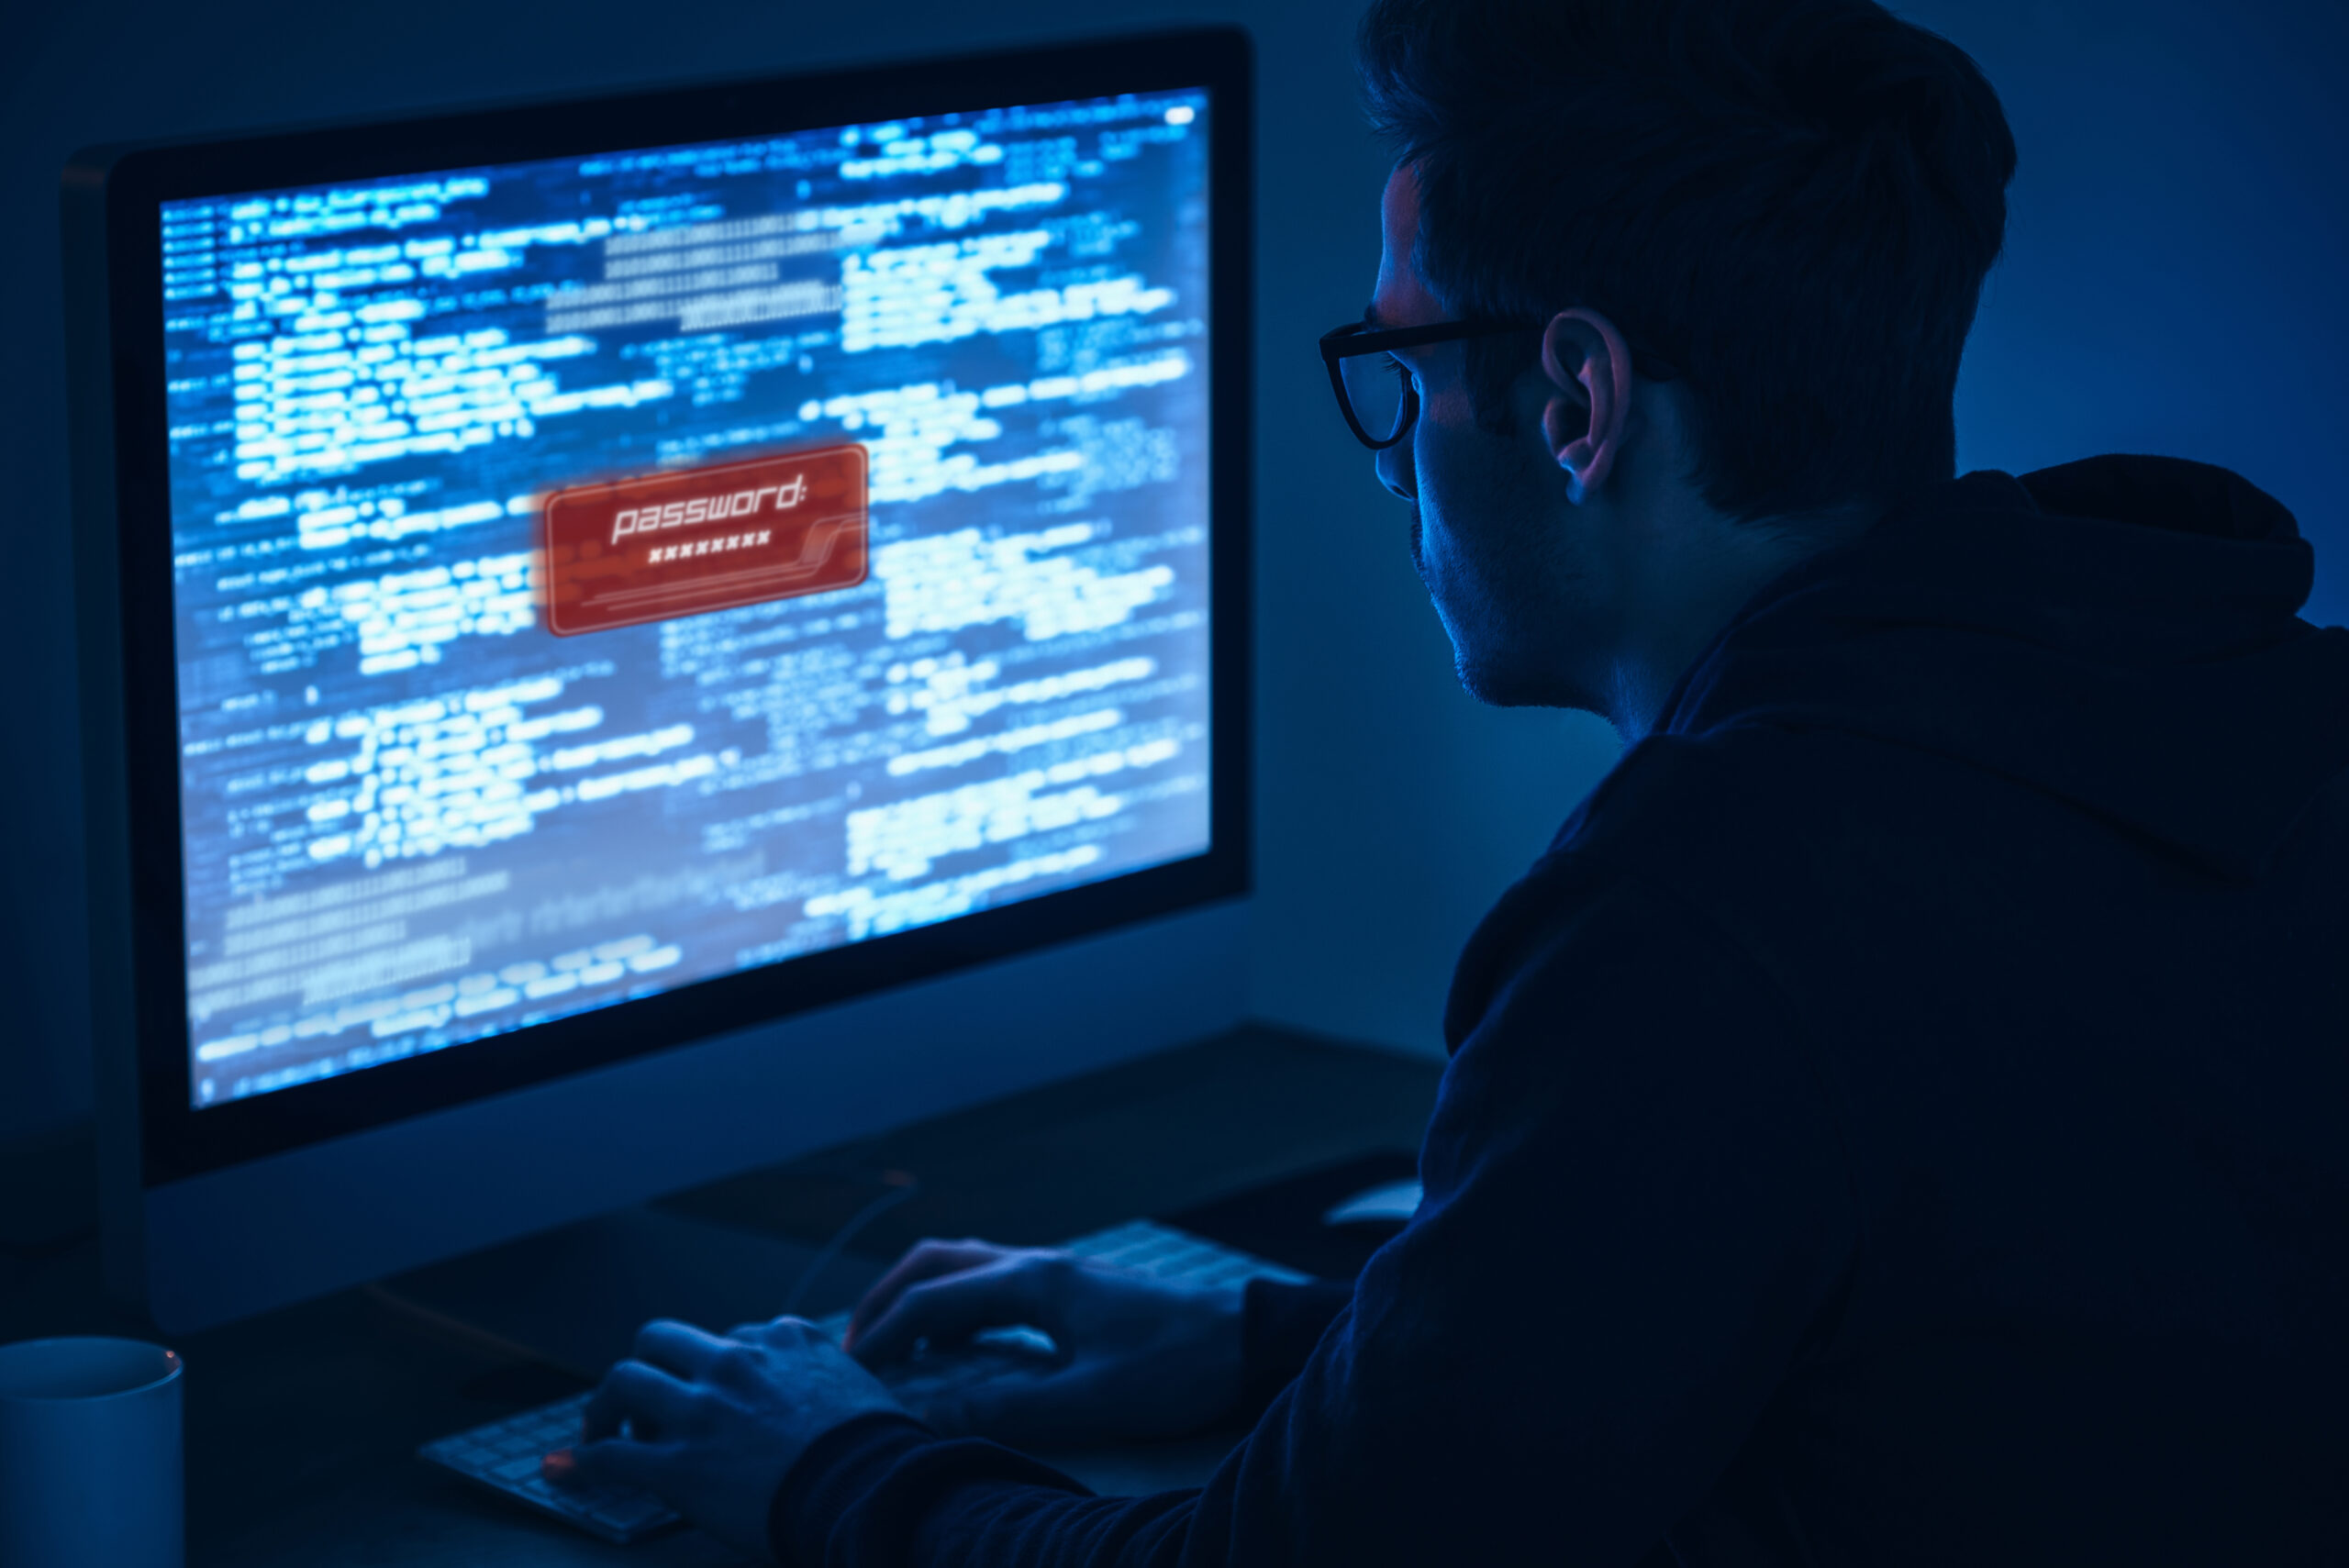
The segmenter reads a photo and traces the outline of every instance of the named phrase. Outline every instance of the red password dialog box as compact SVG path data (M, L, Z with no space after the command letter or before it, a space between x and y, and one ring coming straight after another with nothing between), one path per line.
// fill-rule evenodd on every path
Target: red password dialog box
M753 460L566 488L549 496L542 510L549 629L567 636L854 586L865 579L868 559L867 460L863 445L841 444Z

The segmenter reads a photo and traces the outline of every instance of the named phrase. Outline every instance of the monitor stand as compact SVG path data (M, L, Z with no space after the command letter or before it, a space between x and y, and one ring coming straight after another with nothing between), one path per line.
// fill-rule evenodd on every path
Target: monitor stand
M671 1318L722 1334L733 1325L774 1318L797 1289L799 1315L818 1318L852 1304L886 1264L852 1253L838 1254L798 1288L820 1253L818 1247L647 1206L624 1209L386 1279L367 1288L381 1302L478 1343L591 1380L628 1354L639 1327L654 1318Z

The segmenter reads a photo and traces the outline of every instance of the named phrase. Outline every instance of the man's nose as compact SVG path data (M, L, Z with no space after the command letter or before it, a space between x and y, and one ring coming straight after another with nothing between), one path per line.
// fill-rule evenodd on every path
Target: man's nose
M1413 435L1407 435L1404 439L1376 452L1375 458L1375 470L1382 484L1397 496L1407 501L1416 501L1416 478L1412 455L1414 441Z

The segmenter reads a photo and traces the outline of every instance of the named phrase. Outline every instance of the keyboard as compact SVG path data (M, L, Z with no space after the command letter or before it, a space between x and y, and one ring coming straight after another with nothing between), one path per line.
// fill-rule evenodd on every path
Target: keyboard
M680 1517L653 1495L632 1488L556 1485L544 1478L540 1465L543 1454L572 1446L579 1438L586 1394L525 1411L427 1444L418 1451L420 1458L609 1541L627 1545L676 1524ZM1070 1240L1063 1249L1096 1265L1138 1273L1174 1282L1204 1285L1241 1283L1259 1277L1297 1284L1308 1275L1151 1220L1134 1220ZM845 1331L851 1314L844 1310L815 1321L836 1341ZM1050 1342L1029 1330L1010 1329L993 1337Z
M1202 1285L1241 1283L1260 1277L1290 1284L1307 1282L1308 1274L1151 1220L1140 1218L1065 1242L1063 1250L1096 1263L1182 1283ZM843 1332L849 1314L841 1313L836 1316Z
M582 1394L426 1444L418 1451L420 1457L614 1543L628 1544L678 1522L679 1516L655 1496L634 1488L557 1485L543 1478L540 1461L547 1452L570 1447L579 1440L587 1395Z

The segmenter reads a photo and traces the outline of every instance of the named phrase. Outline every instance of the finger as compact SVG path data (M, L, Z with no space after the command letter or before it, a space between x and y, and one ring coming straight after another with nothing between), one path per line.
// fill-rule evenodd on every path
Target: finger
M782 1344L798 1343L829 1345L832 1343L829 1335L806 1318L794 1315L785 1315L773 1319L764 1327L763 1333L770 1343Z
M842 1341L845 1348L854 1349L872 1324L879 1319L907 1288L922 1281L987 1265L1002 1259L1008 1250L974 1240L953 1242L929 1240L912 1248L866 1293L855 1309Z
M658 1368L632 1360L617 1362L591 1396L583 1412L583 1439L589 1444L617 1437L624 1421L649 1422L653 1430L675 1430L683 1426L694 1396L690 1386Z
M725 1339L753 1344L763 1344L779 1337L787 1338L788 1334L785 1325L796 1320L786 1318L778 1318L760 1322L746 1322L733 1326L726 1331Z
M785 1314L764 1322L738 1324L727 1331L726 1338L752 1343L785 1345L802 1340L821 1340L829 1342L829 1336L822 1333L808 1319Z
M870 1287L854 1310L842 1343L852 1346L907 1287L923 1281L981 1267L1000 1261L1010 1250L972 1239L952 1242L928 1239L908 1251L879 1281Z
M688 1379L700 1379L709 1363L729 1346L729 1340L682 1322L659 1318L645 1324L637 1334L633 1351L635 1359Z
M1074 1265L1067 1259L1045 1256L1019 1258L908 1287L855 1343L854 1354L868 1364L879 1364L908 1354L918 1340L956 1341L985 1328L1028 1323L1052 1334L1062 1319L1061 1303Z

